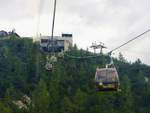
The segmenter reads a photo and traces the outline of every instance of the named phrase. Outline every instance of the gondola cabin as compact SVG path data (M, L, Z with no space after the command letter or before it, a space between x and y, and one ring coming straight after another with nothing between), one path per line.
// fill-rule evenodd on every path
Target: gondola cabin
M48 62L45 66L46 70L48 71L52 71L53 67L53 65L49 63Z
M99 91L118 91L119 89L119 84L120 86L118 74L116 68L97 68L96 71L95 78L96 90Z

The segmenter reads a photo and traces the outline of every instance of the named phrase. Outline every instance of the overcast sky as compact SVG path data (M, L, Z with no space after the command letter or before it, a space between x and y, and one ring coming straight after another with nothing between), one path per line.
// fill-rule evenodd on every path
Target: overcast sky
M96 41L105 43L108 48L106 51L110 50L141 33L150 28L150 12L149 14L150 9L149 4L150 6L150 0L57 0L57 9L55 29L55 35L61 35L61 33L73 33L74 38L74 42L81 48L86 48L90 46L92 42ZM0 28L8 31L14 28L16 29L16 32L22 36L35 36L38 31L44 35L50 35L51 33L52 12L53 8L53 4L54 0L0 0ZM117 56L118 52L122 52L125 57L129 61L134 61L139 57L142 61L142 62L150 65L150 32L141 38L127 45L120 49L115 52L115 56ZM40 13L40 22L38 22Z

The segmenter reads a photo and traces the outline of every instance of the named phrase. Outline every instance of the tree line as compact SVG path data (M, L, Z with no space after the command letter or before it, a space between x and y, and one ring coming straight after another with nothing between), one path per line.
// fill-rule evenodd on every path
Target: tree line
M13 36L8 40L0 41L0 113L149 113L150 109L150 84L149 80L150 74L150 67L142 63L139 59L132 63L128 62L121 53L118 59L114 58L115 65L118 71L121 85L121 92L97 92L95 89L94 79L96 67L104 67L110 58L105 55L102 55L96 58L84 59L72 59L68 57L58 58L58 62L54 64L54 68L52 72L45 70L46 56L48 54L41 51L38 43L33 43L31 39L18 39ZM78 49L76 45L70 48L70 50L67 54L78 56L94 55L87 51ZM19 108L14 102L20 101L25 94L32 100L30 104L23 103L26 105L26 108Z

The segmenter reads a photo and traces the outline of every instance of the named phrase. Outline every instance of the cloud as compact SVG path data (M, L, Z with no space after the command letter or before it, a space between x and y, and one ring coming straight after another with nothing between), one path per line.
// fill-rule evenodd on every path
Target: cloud
M17 22L18 19L31 18L36 15L37 15L39 8L40 0L2 0L1 2L0 0L0 5L1 21L2 19L9 20L14 20L14 21L16 20Z
M73 33L74 37L74 42L78 44L79 47L84 48L89 47L92 42L96 41L100 41L105 43L109 50L116 47L132 38L148 29L150 27L149 23L150 17L149 8L150 0L57 0L57 10L55 28L55 35L59 35L63 32ZM48 35L46 34L51 34L52 14L53 8L53 4L54 0L0 0L0 27L5 29L9 29L14 27L21 35L34 35L37 30L37 23L39 23L39 27L40 27L39 31L43 34ZM140 39L133 42L117 51L116 52L116 56L120 52L124 53L125 57L130 60L134 60L139 56L145 63L150 64L150 60L146 57L150 55L149 49L150 47L149 45L150 39L149 40L150 33L146 34ZM40 12L40 22L38 22L39 15Z

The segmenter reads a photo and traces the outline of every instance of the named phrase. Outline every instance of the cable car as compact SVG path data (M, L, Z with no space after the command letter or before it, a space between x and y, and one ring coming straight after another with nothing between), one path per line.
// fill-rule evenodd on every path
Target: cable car
M95 80L96 90L99 91L120 91L119 87L120 85L118 74L118 73L115 67L108 67L108 65L106 65L106 68L98 68L96 69Z
M57 56L56 58L53 54L53 56L47 56L47 61L45 67L46 70L48 71L52 71L53 67L53 64L57 62Z
M54 66L50 63L46 63L45 67L47 71L52 71L53 67Z

